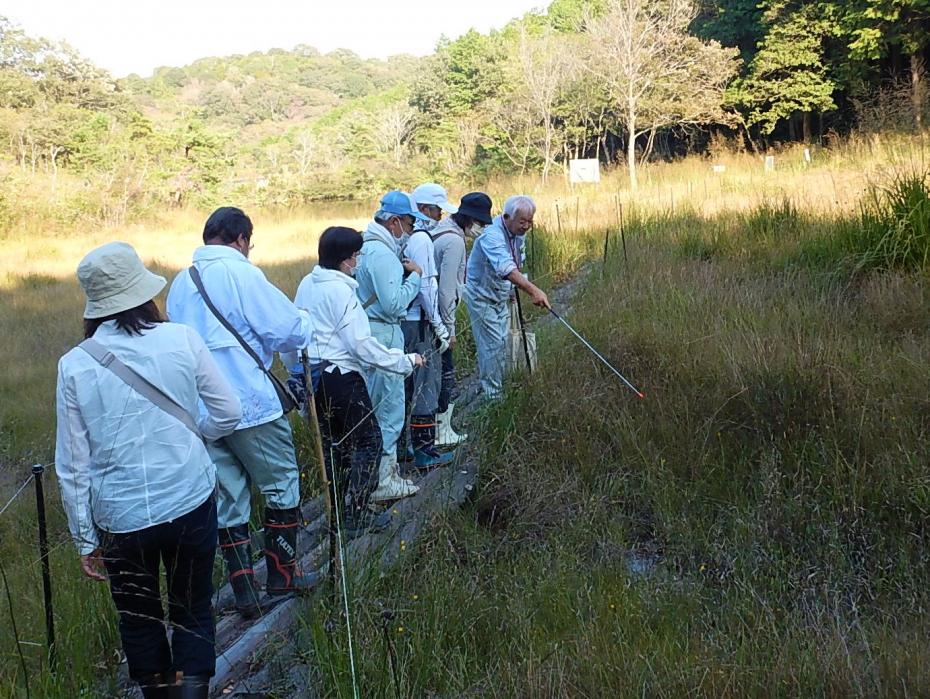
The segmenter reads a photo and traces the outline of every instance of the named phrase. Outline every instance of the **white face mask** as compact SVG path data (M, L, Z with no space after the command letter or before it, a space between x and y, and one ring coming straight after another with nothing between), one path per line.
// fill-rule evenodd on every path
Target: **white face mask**
M474 238L478 237L482 233L484 226L480 222L474 221L465 232L467 236Z
M353 258L351 262L348 260L344 262L341 266L341 271L345 274L350 277L355 277L357 268L357 258Z
M420 221L418 220L416 228L420 230L424 230L428 232L433 230L437 226L439 222L431 219L427 221Z

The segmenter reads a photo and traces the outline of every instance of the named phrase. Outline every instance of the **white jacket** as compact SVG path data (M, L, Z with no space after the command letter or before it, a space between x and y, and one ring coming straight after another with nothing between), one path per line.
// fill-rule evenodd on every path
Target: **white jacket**
M184 516L211 496L215 486L215 468L203 442L184 425L131 388L82 349L76 347L63 356L58 365L57 404L56 471L71 534L82 556L91 553L98 545L96 527L113 534L137 531ZM175 323L161 323L137 336L118 329L114 320L101 323L93 338L124 363L196 416L201 400L207 411L198 422L201 433L210 441L232 433L241 416L239 402L196 331Z
M295 306L308 311L313 327L312 339L307 348L312 362L327 361L337 366L343 371L367 371L373 367L404 375L410 374L414 365L414 354L404 354L400 349L388 349L371 335L369 320L357 295L358 282L340 271L315 266L311 273L300 282L295 298ZM291 367L296 363L291 356L287 362Z
M263 272L237 250L225 245L206 245L196 249L192 261L200 273L206 290L215 306L260 357L265 367L270 368L275 352L295 351L304 347L310 338L312 327L307 314L299 311L283 293L267 280ZM235 389L242 405L243 417L238 429L262 425L283 415L279 399L270 381L230 332L225 329L206 306L186 269L175 277L167 298L167 312L170 319L194 328L203 339L223 373Z
M422 271L420 290L408 309L406 317L407 321L420 321L422 315L436 331L438 336L446 336L445 328L439 313L438 300L438 276L433 241L429 232L422 230L417 230L411 234L404 248L404 255L421 267Z

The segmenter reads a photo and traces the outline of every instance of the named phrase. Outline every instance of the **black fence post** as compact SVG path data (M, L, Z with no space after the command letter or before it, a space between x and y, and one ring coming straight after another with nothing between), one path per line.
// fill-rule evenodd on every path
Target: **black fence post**
M49 668L53 673L56 669L55 637L54 628L53 605L51 582L47 528L43 484L42 478L45 468L42 464L36 464L31 468L35 479L36 495L36 503L38 519L39 546L42 568L47 639Z

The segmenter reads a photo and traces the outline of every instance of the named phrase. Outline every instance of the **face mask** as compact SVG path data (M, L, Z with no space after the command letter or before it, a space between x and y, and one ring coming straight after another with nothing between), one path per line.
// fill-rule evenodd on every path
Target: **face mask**
M424 230L428 232L433 230L437 226L439 222L431 219L427 221L418 221L417 228Z
M465 232L467 236L474 238L478 237L482 233L483 229L483 226L480 222L474 221Z

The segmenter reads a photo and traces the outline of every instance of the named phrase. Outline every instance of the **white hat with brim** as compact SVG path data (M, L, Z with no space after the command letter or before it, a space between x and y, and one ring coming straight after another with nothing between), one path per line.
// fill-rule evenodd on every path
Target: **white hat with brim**
M451 214L457 213L458 207L450 202L446 191L441 185L434 183L425 183L414 189L411 195L417 205L431 205L436 206L446 213Z
M80 262L77 269L78 280L87 298L84 315L85 319L95 319L110 316L139 306L155 298L167 286L166 278L148 271L132 246L123 242L111 242L89 252Z

